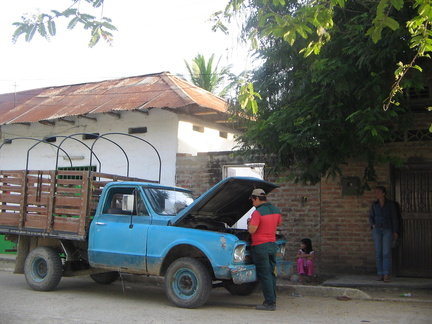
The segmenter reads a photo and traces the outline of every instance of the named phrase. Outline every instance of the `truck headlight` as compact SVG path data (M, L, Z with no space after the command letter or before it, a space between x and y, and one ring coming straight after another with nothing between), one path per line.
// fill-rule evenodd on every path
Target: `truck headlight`
M244 262L245 258L245 253L246 245L242 244L235 246L234 255L234 262Z

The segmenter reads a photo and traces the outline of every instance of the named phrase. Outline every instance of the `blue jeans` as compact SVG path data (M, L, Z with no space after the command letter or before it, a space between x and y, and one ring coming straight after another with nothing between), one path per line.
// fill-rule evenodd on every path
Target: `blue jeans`
M386 229L374 227L373 230L373 236L375 247L376 262L377 268L377 272L379 276L384 275L389 275L391 271L391 262L392 250L393 234L391 229Z
M277 244L272 242L252 246L251 250L252 254L253 263L255 264L257 272L257 277L261 282L262 290L264 297L264 304L276 304L276 279L275 270L276 264Z

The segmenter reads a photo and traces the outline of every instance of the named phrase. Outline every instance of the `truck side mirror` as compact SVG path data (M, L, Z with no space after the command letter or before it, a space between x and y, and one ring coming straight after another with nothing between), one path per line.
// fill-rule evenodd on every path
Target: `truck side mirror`
M133 215L135 198L134 195L123 195L122 200L122 210L130 212L130 221L129 228L132 229L133 227Z
M133 195L125 194L127 195L123 195L122 200L122 210L132 212L134 211L134 203L135 199L134 195Z

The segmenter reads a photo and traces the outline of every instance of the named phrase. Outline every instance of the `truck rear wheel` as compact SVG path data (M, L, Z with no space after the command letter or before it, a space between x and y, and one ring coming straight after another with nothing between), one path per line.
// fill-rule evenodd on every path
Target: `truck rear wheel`
M24 270L25 277L28 284L32 289L39 291L49 291L54 289L60 281L62 276L62 261L57 251L50 247L45 247L41 246L34 249L29 253L25 261Z
M165 278L165 288L167 296L174 305L184 308L195 308L204 304L208 299L210 295L212 287L212 282L210 274L206 267L200 262L195 259L185 257L174 261L168 268Z
M120 275L119 272L107 272L103 273L91 274L90 276L96 283L103 284L110 284L118 279Z

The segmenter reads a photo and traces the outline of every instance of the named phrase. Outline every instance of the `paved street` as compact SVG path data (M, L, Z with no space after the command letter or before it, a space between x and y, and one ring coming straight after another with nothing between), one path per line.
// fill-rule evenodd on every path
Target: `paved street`
M35 292L28 287L23 275L15 275L8 271L0 271L0 324L36 323L57 323L61 324L78 323L234 323L390 323L403 323L418 324L429 323L432 316L432 301L414 302L404 299L397 301L356 300L340 301L333 297L314 297L310 296L294 297L286 293L279 294L277 311L273 312L255 311L254 306L262 301L261 293L256 293L248 297L232 296L223 288L214 289L209 302L201 308L192 310L173 307L165 296L163 287L156 285L151 286L139 281L118 281L110 285L95 284L89 277L71 278L63 278L56 290L51 292Z

